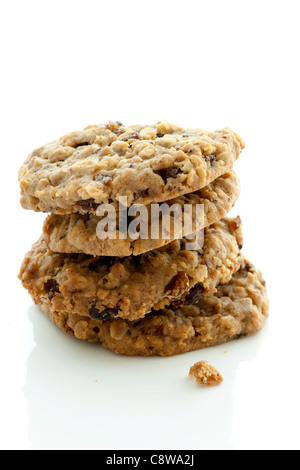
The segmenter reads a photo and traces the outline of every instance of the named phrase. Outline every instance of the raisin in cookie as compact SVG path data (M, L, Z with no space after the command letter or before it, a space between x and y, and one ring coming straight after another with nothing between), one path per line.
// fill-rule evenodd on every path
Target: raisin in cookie
M228 127L214 132L206 132L200 129L186 129L164 122L160 122L156 125L144 127L138 125L126 127L119 123L111 123L104 125L89 126L82 131L76 131L33 151L28 157L18 173L21 190L21 204L25 209L62 214L75 213L95 213L99 204L105 203L119 204L120 198L127 197L127 207L134 203L147 205L172 199L182 195L197 191L230 170L244 147L243 140Z
M117 225L116 239L108 238L104 240L97 237L97 227L101 219L91 214L50 215L46 220L44 227L45 242L52 251L60 253L83 253L95 256L113 256L121 258L132 255L136 256L164 246L176 239L188 236L197 231L197 206L202 204L203 214L200 227L205 228L223 218L229 212L236 202L240 193L240 184L237 175L232 171L218 178L210 184L197 192L171 200L166 203L169 208L175 205L179 207L183 217L176 219L175 213L171 213L168 236L162 237L162 218L158 219L159 235L156 240L151 237L151 227L150 222L152 222L150 206L147 206L147 232L148 239L142 238L135 240L129 236L125 239L121 239ZM191 208L190 221L188 213L184 216L187 205ZM180 232L181 227L190 227L181 234ZM179 228L176 221L180 222ZM191 222L185 226L185 222Z
M193 305L173 306L158 312L153 312L142 319L134 322L127 321L122 319L110 320L103 322L80 315L55 310L45 303L42 308L51 321L65 332L79 339L94 342L101 342L103 346L119 354L146 356L170 356L221 344L242 337L252 335L260 330L268 316L269 308L269 302L264 280L260 271L245 259L242 260L241 268L227 285L219 286L217 292L208 296L204 296Z
M240 267L240 250L242 242L241 222L239 218L234 219L225 219L205 229L203 248L199 251L186 251L184 240L177 240L162 248L136 257L131 256L123 259L80 255L71 255L54 253L46 246L43 237L35 244L25 258L19 275L24 287L29 291L36 303L49 306L54 311L64 311L100 320L104 320L118 317L133 320L141 318L153 310L159 310L177 300L190 302L201 293L208 294L213 293L219 283L226 284Z

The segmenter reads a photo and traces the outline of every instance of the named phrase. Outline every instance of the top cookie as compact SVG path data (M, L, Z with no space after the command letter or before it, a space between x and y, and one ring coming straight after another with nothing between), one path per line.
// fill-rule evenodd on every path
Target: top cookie
M127 197L127 207L134 203L147 205L168 200L199 190L230 170L244 147L243 140L228 127L214 132L207 132L200 129L185 129L164 121L152 126L137 126L125 127L119 122L96 126L89 126L82 131L76 131L33 151L20 169L19 178L21 189L21 204L26 209L59 214L80 213L95 213L99 204L106 203L118 204L121 198Z

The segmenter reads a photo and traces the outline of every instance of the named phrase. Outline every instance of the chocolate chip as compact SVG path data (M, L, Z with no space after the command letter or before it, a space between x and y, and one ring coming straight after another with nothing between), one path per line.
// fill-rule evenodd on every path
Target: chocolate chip
M199 285L197 286L195 286L186 297L184 303L184 305L188 306L196 304L200 299L201 298L204 291L204 290L203 286Z
M182 171L178 168L171 168L167 169L163 169L156 172L164 181L165 183L166 184L169 178L171 178L175 179L181 172Z
M78 201L78 205L83 211L88 212L92 211L96 211L99 205L99 204L96 203L94 199L90 199L88 200L84 200Z
M99 333L100 331L99 327L95 327L94 329L93 327L93 331L96 333Z
M103 320L101 321L109 320L113 319L118 313L118 309L117 307L112 309L107 309L101 312L94 306L92 306L89 310L90 317L97 320Z
M157 138L163 138L164 136L165 135L161 133L157 133Z
M189 286L189 279L186 273L184 272L179 272L176 276L175 275L167 286L166 285L165 292L166 294L177 297L183 295L187 290Z
M49 298L49 300L52 300L55 295L55 294L60 292L59 287L59 285L56 280L52 279L49 279L48 281L44 283L44 287L45 291Z

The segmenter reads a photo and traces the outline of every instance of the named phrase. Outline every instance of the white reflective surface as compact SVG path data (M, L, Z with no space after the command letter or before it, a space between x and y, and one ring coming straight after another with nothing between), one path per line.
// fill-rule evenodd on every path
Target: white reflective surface
M0 32L2 73L0 79L1 178L0 191L1 230L0 309L1 318L0 421L0 447L11 449L299 449L299 341L300 323L299 290L299 186L300 164L299 137L299 2L290 0L284 3L272 0L245 2L238 0L189 1L187 8L178 0L143 2L136 0L107 2L70 0L45 2L29 1L2 2ZM19 204L18 169L30 151L68 132L110 119L131 123L151 124L163 118L187 127L200 127L211 130L228 125L245 137L246 148L235 168L241 179L242 193L233 215L239 214L243 220L245 240L244 253L264 273L271 301L270 318L260 334L219 347L170 358L121 358L97 345L86 344L64 335L45 318L16 278L23 257L40 235L45 215L22 210ZM209 360L222 374L225 380L219 388L203 389L188 377L189 367L199 360Z
M9 448L54 449L198 449L280 448L298 445L299 437L297 430L299 378L295 369L297 332L290 326L284 333L279 314L279 305L271 309L271 316L262 332L255 336L210 349L170 358L129 358L116 355L96 345L79 341L64 334L49 322L37 306L32 305L26 293L19 289L14 308L16 319L6 318L4 322L5 335L2 344L2 422L6 423L1 438L1 445ZM222 374L225 380L221 386L213 388L201 388L188 375L189 367L199 360L209 360ZM273 302L279 299L274 288ZM290 337L282 340L282 333Z

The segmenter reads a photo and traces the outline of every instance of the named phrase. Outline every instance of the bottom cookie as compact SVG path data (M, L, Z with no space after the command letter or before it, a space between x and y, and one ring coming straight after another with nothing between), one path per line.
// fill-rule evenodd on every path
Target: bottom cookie
M208 296L204 296L194 305L168 308L147 316L137 321L127 321L122 319L110 320L103 323L94 319L64 312L53 312L45 305L43 309L49 318L61 329L79 339L95 342L101 342L103 346L119 354L138 356L170 356L221 344L240 337L252 335L261 329L269 311L269 304L265 284L261 273L251 264L247 260L243 259L239 270L228 284L218 287L217 292Z

